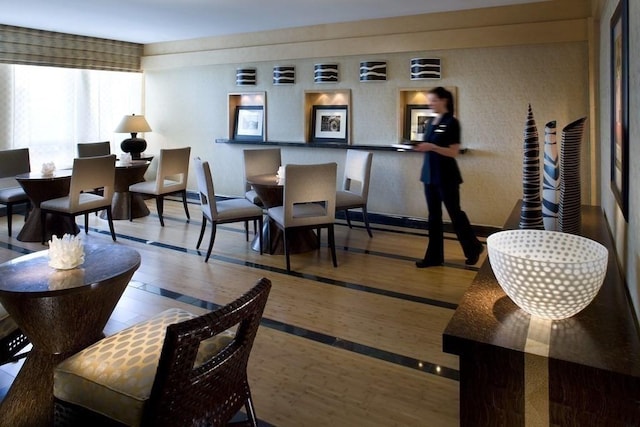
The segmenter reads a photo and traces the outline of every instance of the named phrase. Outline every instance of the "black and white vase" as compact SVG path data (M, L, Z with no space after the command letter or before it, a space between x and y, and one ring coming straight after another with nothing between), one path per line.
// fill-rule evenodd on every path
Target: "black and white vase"
M524 133L523 156L523 196L520 219L519 228L524 229L544 229L542 210L542 205L540 193L541 188L540 169L540 152L538 134L536 125L531 106L529 103L527 118Z
M556 129L556 121L550 121L545 126L544 154L543 163L542 209L544 228L549 231L558 231L558 215L559 205L560 181L559 155L557 146Z
M580 151L586 117L583 117L565 126L562 131L560 162L560 196L558 216L558 231L574 234L580 234L581 230L581 192L580 169Z

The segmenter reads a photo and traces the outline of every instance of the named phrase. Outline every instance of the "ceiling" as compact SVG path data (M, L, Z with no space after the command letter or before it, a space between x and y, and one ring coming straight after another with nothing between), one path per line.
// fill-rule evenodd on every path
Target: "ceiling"
M0 24L10 25L148 44L153 43L296 27L371 19L528 3L547 0L291 0L0 0Z

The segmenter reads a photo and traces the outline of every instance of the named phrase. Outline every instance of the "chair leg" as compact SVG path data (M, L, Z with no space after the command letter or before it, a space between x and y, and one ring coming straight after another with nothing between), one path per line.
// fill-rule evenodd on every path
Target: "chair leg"
M184 190L180 193L182 193L182 197L183 205L187 219L187 222L189 222L190 218L187 201L187 195L186 190Z
M212 222L212 228L210 240L208 249L207 254L205 259L205 263L207 262L210 257L216 236L217 226L216 221Z
M334 229L333 224L330 224L328 228L328 236L329 244L331 252L333 264L334 267L337 267L336 251L335 246L335 240Z
M89 217L88 213L85 213L84 216L84 224L85 234L88 234L89 226Z
M352 225L350 220L349 211L350 210L346 209L344 210L347 223L349 228L352 228Z
M288 242L288 237L286 231L287 230L283 230L283 239L285 254L286 262L286 266L287 272L291 272L290 265L290 250Z
M257 422L257 418L251 396L249 396L246 401L245 403L245 407L246 413L248 419L247 421L252 427L256 427L258 426Z
M363 218L367 232L368 232L370 238L374 237L372 235L368 218L368 214L366 206L363 206L362 208Z
M6 205L7 216L8 232L8 236L11 237L12 233L12 214L13 216L12 209L12 204L10 203Z
M248 221L244 221L245 235L245 236L247 242L249 237L249 232ZM255 220L254 223L255 225Z
M116 239L116 235L114 229L112 214L111 206L110 205L106 207L106 210L109 227L111 233L112 239L115 243Z
M41 210L40 220L41 224L41 242L44 246L45 243L46 237L46 212L43 210Z
M316 237L317 243L318 248L320 248L321 244L321 227L318 227L316 231L317 231Z
M160 195L156 197L156 202L157 210L159 217L160 223L164 228L163 213L163 205L164 199L162 195Z
M132 194L131 192L127 192L128 194L127 199L128 197L128 218L131 223L132 219Z
M206 227L207 219L205 215L203 213L202 220L202 224L199 237L197 242L196 249L199 249L201 243L203 238Z

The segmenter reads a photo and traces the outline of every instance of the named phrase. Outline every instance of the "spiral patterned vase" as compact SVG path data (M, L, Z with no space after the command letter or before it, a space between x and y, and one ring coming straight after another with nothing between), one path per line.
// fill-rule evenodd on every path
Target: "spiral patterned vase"
M524 131L523 158L523 196L519 228L524 229L544 229L541 196L540 197L541 184L539 160L540 154L538 134L536 125L531 106L529 103L527 118Z
M581 192L580 169L580 148L584 130L585 116L565 126L562 131L560 162L560 196L558 216L558 231L574 234L580 234L581 230Z
M559 206L560 178L559 160L556 133L556 121L550 121L545 126L544 155L543 164L542 211L544 226L545 230L553 231L557 231L558 227L557 223Z

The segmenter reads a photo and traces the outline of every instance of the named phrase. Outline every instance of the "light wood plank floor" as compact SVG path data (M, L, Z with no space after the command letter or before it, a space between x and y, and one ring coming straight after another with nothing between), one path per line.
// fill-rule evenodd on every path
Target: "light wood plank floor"
M358 222L352 230L341 222L336 228L338 267L333 269L326 244L318 251L292 256L292 274L286 274L284 256L255 253L244 239L243 223L219 226L211 260L203 263L209 236L208 229L200 253L194 249L201 223L199 205L190 204L192 220L187 224L181 205L173 201L166 202L165 227L160 227L154 204L148 201L152 215L132 221L116 221L117 244L131 246L142 254L142 263L113 314L105 332L110 334L171 307L182 307L198 314L227 303L248 289L261 277L270 278L273 286L250 360L249 376L258 416L265 425L290 426L458 426L458 358L442 352L442 333L464 292L475 276L477 268L465 266L461 248L451 235L445 242L446 264L442 267L419 270L413 264L424 252L428 237L423 230L405 229L374 224L372 240ZM16 214L12 239L6 235L6 217L0 218L0 263L30 252L45 249L41 244L19 242L15 238L23 222ZM106 222L91 214L89 235L82 234L86 242L111 242ZM9 364L0 368L0 396L4 395L20 364Z

